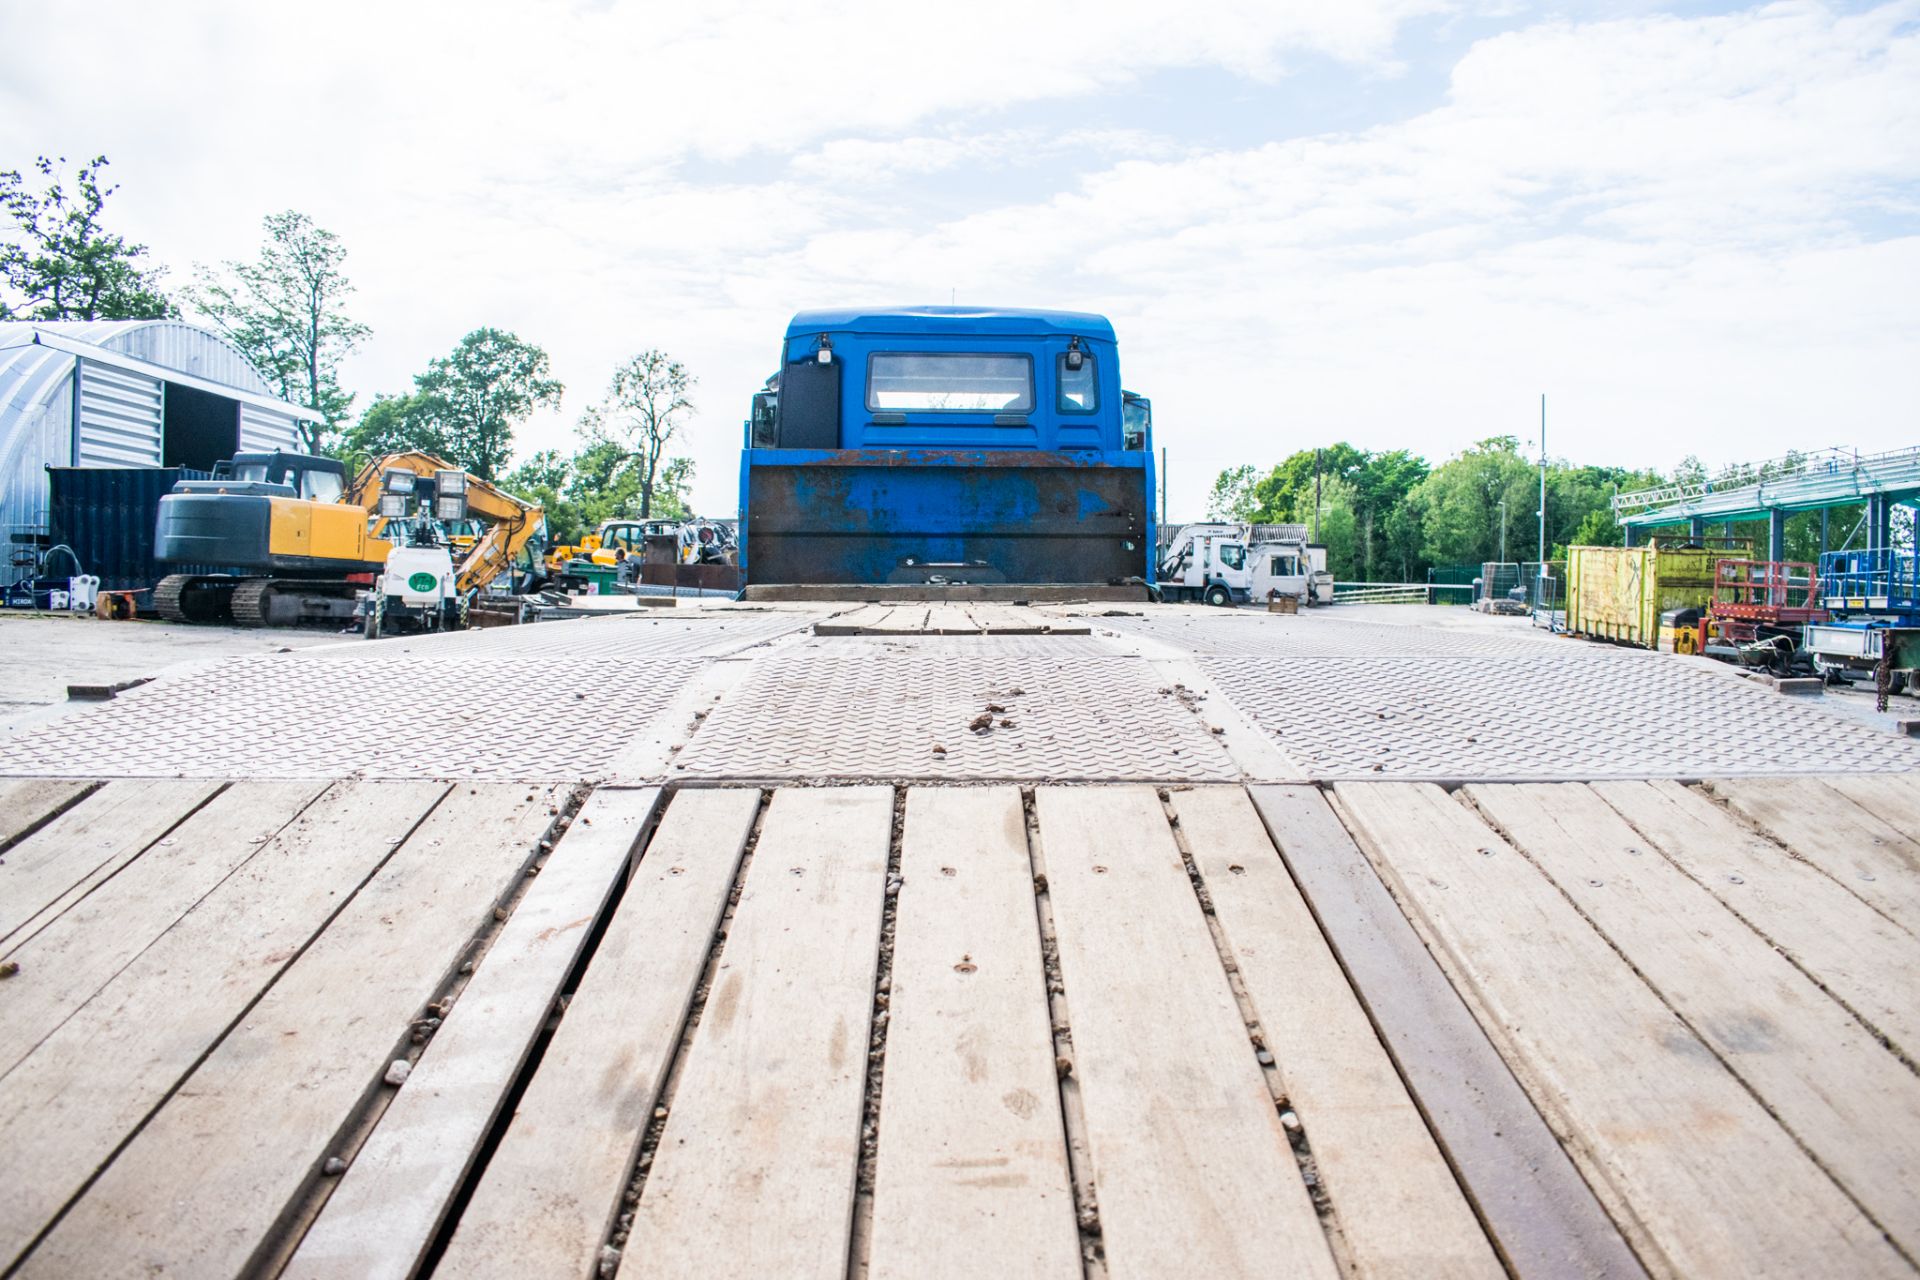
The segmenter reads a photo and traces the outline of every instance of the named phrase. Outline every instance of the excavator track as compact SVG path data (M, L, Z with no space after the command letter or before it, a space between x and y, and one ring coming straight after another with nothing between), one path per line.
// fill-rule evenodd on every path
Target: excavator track
M232 596L231 607L234 622L242 627L259 628L267 626L275 584L268 580L245 581L236 588Z
M232 593L232 579L213 578L190 574L174 574L164 578L155 586L154 605L164 621L191 624L218 623L229 620L228 608Z
M165 577L156 585L153 595L153 602L162 619L168 622L183 623L190 621L181 604L181 598L191 579L191 575L178 574Z

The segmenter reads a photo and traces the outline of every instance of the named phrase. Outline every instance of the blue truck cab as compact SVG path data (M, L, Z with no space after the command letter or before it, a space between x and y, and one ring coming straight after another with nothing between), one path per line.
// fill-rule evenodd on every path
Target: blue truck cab
M740 559L747 588L767 584L928 585L1073 584L1144 587L1153 580L1153 480L1150 403L1122 389L1116 338L1106 318L1088 313L929 306L799 312L788 325L778 371L754 400L741 467Z

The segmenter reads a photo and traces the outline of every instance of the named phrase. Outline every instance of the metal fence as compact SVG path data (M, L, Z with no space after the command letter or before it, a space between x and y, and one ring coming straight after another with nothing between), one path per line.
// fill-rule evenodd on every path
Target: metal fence
M1487 562L1482 565L1474 600L1475 607L1490 612L1502 612L1531 617L1535 624L1557 630L1564 626L1565 590L1565 561L1518 562Z

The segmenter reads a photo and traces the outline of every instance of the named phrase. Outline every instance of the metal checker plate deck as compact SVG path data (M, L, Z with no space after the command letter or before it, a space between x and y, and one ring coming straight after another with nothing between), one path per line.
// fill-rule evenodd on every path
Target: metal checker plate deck
M1617 650L1586 656L1573 651L1532 658L1449 659L1432 657L1281 659L1208 656L1200 663L1219 688L1314 779L1576 779L1618 777L1680 777L1887 771L1920 768L1920 745L1842 720L1756 685L1679 664L1663 655Z
M1564 655L1585 650L1587 654L1614 655L1624 650L1596 649L1521 624L1510 627L1448 627L1375 624L1308 616L1236 616L1228 614L1219 618L1187 617L1093 618L1094 623L1120 632L1183 647L1196 654L1262 657L1460 657L1540 655L1543 651Z
M793 614L734 614L717 612L695 617L675 617L663 610L664 617L646 615L580 619L412 637L394 637L372 644L357 640L308 652L336 661L376 661L396 650L450 657L466 655L499 657L556 654L570 662L597 659L676 658L724 655L811 625L813 617Z
M659 715L682 686L707 664L700 659L661 659L640 664L569 654L559 663L548 657L451 654L436 645L427 657L385 642L365 647L362 661L319 660L306 654L246 656L130 691L106 704L30 730L0 745L0 774L51 776L286 778L356 777L584 781L605 775L614 757Z
M911 653L840 657L782 652L759 659L748 682L714 710L672 772L682 777L882 777L1068 780L1115 779L1234 780L1240 773L1195 717L1157 691L1150 668L1138 659L1063 652L1056 658L1033 656L1027 645L998 657L979 657L980 645L928 638ZM987 733L967 727L991 702L1007 708ZM1000 718L1013 720L1013 728L997 728Z

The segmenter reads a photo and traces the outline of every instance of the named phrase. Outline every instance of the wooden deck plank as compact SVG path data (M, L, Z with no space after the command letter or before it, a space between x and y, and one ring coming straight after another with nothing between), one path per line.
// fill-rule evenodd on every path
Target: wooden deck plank
M1461 997L1317 787L1293 785L1252 787L1251 793L1284 860L1455 1169L1503 1256L1520 1276L1565 1274L1633 1280L1645 1271Z
M772 801L650 1176L635 1213L627 1250L650 1276L759 1275L845 1277L892 811L892 793L886 787L780 789Z
M1875 1226L1538 870L1441 788L1424 784L1339 784L1337 798L1380 873L1408 909L1417 913L1529 1091L1613 1209L1650 1270L1663 1275L1912 1275Z
M77 800L93 786L93 782L55 779L0 779L0 850L4 850L15 841Z
M326 788L317 782L239 783L194 816L166 844L157 847L22 944L8 946L7 955L21 966L0 1000L0 1075L10 1072L141 953L243 865L260 854L269 839L288 824Z
M438 1271L468 1278L593 1274L680 1036L686 1010L700 977L761 798L757 789L684 790L675 795L642 858L556 1032L458 1223Z
M816 635L825 636L846 636L867 634L869 629L881 622L892 613L894 607L869 604L859 606L848 612L817 622L813 628Z
M10 1189L0 1200L0 1267L13 1261L336 913L448 789L442 782L337 783L139 955L0 1083L0 1181Z
M1920 773L1825 776L1820 781L1887 825L1911 838L1920 831Z
M549 825L559 791L506 783L481 783L459 787L426 818L235 1027L30 1255L20 1274L31 1276L127 1274L234 1275L271 1250L270 1232L307 1180L317 1173L349 1116L375 1089L420 1012L461 963L476 935L493 927L492 910L513 888Z
M1243 789L1236 787L1199 787L1172 793L1173 804L1290 1102L1300 1117L1359 1277L1503 1277L1505 1273L1481 1227Z
M1920 940L1902 930L1822 872L1748 830L1710 800L1676 782L1598 782L1591 787L1664 854L1914 1061L1920 1060Z
M1920 1253L1920 1079L1883 1046L1874 1034L1729 909L1669 861L1644 852L1644 838L1590 789L1578 784L1469 786L1467 793L1544 872L1713 1051L1749 1086L1800 1142L1911 1257Z
M1023 807L1017 788L915 788L907 796L894 950L869 1273L873 1277L1080 1276L1081 1256L1068 1167Z
M1159 800L1147 787L1041 788L1036 793L1039 829L1054 918L1107 1262L1114 1276L1194 1274L1213 1276L1336 1276L1333 1259Z
M982 630L964 606L957 603L942 603L932 605L928 612L926 629L930 634L949 635L968 635L977 634Z
M927 633L930 617L935 605L923 601L911 604L903 604L893 608L885 619L868 626L865 634L876 635L922 635Z
M1710 790L1728 805L1876 908L1904 930L1920 935L1920 842L1819 780L1808 778L1713 780Z
M218 791L220 783L204 781L131 779L108 782L7 851L0 869L0 950L8 953L189 816Z
M330 1197L283 1275L290 1277L338 1277L342 1280L403 1279L414 1274L548 1016L569 970L627 868L630 856L658 802L659 789L601 790L589 800L475 970L471 981ZM589 1005L579 1011L593 1027L602 1012ZM550 1214L529 1216L528 1226L550 1224ZM570 1100L576 1112L582 1109L577 1092Z

